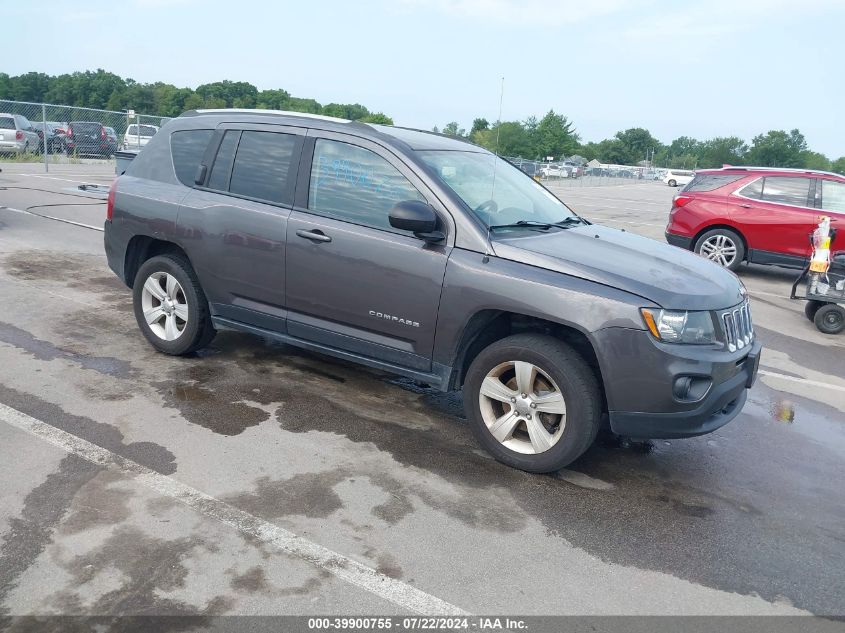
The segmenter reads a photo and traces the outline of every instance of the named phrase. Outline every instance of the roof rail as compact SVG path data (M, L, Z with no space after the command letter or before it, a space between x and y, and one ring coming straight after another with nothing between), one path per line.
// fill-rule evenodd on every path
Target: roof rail
M283 115L300 117L340 123L347 123L351 120L323 115L301 112L264 109L225 108L221 109L199 109L186 112L181 116L196 114L239 114L262 115Z
M720 168L714 168L712 169L743 171L767 171L786 172L811 174L830 175L840 177L844 175L833 172L806 168L788 168L751 166L734 166L725 164Z

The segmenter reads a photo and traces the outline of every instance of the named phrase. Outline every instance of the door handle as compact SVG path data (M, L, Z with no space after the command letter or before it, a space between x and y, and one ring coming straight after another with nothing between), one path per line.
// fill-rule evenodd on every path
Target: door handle
M747 203L740 203L739 206L743 208L752 208L752 205Z
M306 230L297 230L296 235L303 238L316 242L331 242L332 238L317 230L310 231Z

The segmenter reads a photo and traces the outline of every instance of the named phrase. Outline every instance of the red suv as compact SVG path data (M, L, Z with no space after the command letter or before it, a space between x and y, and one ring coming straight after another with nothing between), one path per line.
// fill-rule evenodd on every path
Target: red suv
M823 214L831 217L833 228L845 229L845 176L828 172L779 168L743 167L727 167L720 169L698 170L693 180L674 198L665 235L669 243L695 252L735 271L743 261L792 267L804 267L811 253L809 235ZM836 250L843 250L842 243L833 245Z

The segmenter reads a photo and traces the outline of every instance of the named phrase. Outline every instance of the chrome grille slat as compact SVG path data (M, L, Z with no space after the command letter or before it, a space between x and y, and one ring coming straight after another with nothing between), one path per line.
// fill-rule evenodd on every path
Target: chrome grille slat
M721 319L724 329L725 341L730 351L732 352L750 345L754 337L753 327L749 302L746 301L738 307L722 312Z

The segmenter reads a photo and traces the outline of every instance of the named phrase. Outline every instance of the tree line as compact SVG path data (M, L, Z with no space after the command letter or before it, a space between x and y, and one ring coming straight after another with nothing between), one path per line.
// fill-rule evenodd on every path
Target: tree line
M360 104L329 103L324 105L313 99L295 97L283 89L259 90L249 82L235 82L227 80L201 85L195 89L178 87L163 82L141 83L100 69L96 71L77 72L53 76L37 72L31 72L16 76L0 73L0 99L46 103L118 111L132 109L139 113L168 117L174 117L188 110L204 108L253 108L285 110L318 114L375 123L393 124L392 119L381 112L372 112Z
M805 138L797 128L790 131L772 130L753 137L750 143L736 136L720 137L703 140L682 136L665 145L646 129L637 127L617 132L613 137L597 142L583 142L574 125L567 117L551 110L542 117L531 116L523 121L490 122L483 118L476 118L468 131L452 121L443 127L442 133L466 139L505 156L541 160L552 155L555 160L575 156L604 163L634 165L646 160L656 166L688 169L718 167L724 164L820 169L845 173L845 156L834 160L809 148ZM174 117L187 110L202 108L254 108L286 110L319 114L366 122L393 124L392 118L383 113L371 111L361 104L328 103L324 105L313 99L297 97L282 89L260 90L248 82L222 81L200 85L195 89L178 87L163 82L141 83L100 69L53 76L32 71L15 77L0 72L0 99L49 103L118 111L132 109L140 113Z
M490 123L485 118L477 118L468 132L456 122L450 122L439 131L447 135L464 138L505 156L537 160L543 160L552 155L556 161L566 157L579 157L587 161L594 159L606 164L634 165L647 163L660 167L696 169L720 167L725 164L816 169L845 173L845 156L832 160L823 154L810 150L805 138L797 128L790 131L773 130L754 136L750 144L736 136L722 137L700 140L684 135L667 144L662 143L646 129L637 127L617 132L613 137L599 142L582 142L571 121L552 110L540 119L532 116L524 121L510 121Z

